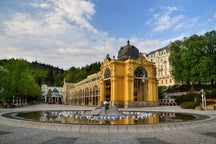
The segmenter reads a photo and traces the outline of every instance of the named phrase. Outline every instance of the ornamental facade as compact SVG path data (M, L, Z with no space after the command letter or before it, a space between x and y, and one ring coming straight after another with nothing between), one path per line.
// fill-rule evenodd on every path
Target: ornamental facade
M131 107L154 106L158 105L158 95L157 86L156 71L155 67L152 62L146 60L146 59L139 51L135 46L129 44L129 40L126 46L121 47L118 53L118 59L111 59L108 54L104 60L100 68L100 72L89 76L84 80L80 82L72 84L73 83L65 83L63 87L63 101L65 104L78 105L99 106L102 105L103 101L109 101L111 107L122 107L127 108Z
M154 63L156 67L156 71L157 75L156 76L158 80L158 86L171 86L175 85L175 82L173 76L171 75L171 71L172 69L170 64L169 63L169 58L170 54L168 48L169 50L169 44L168 46L156 50L151 52L150 53L145 55L148 60Z

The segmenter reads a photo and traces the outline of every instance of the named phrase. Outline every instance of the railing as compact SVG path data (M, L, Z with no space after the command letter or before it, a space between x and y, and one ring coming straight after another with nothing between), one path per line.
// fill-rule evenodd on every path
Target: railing
M177 104L175 101L175 99L160 99L160 105L169 106L176 106Z

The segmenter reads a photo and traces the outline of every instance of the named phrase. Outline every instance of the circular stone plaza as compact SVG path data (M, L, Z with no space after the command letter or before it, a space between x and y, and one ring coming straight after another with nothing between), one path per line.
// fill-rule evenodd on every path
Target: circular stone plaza
M162 124L138 125L84 125L66 124L48 123L28 121L25 120L11 119L3 117L2 114L7 113L14 112L29 111L52 110L92 110L96 107L77 106L61 105L55 105L41 104L37 105L34 105L11 109L0 109L0 144L69 144L87 144L85 143L98 144L102 143L105 144L111 144L115 143L117 144L121 143L126 144L182 144L186 143L189 144L216 144L216 110L210 110L205 111L182 109L177 106L144 107L142 108L132 108L120 109L118 110L137 111L153 111L174 112L198 114L207 116L208 118L193 121Z

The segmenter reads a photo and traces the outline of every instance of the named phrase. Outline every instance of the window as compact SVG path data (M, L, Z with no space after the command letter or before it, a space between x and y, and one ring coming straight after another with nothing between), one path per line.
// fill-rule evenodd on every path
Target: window
M147 77L148 75L147 76L147 71L142 67L138 67L135 71L134 73L135 77Z
M105 71L104 75L104 79L110 78L111 76L111 72L109 68L108 67Z

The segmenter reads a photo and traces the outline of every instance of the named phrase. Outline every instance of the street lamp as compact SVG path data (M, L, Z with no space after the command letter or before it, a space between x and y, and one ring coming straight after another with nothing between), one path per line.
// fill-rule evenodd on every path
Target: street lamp
M206 110L206 101L205 92L202 88L201 91L201 100L202 98L201 108L204 110Z

